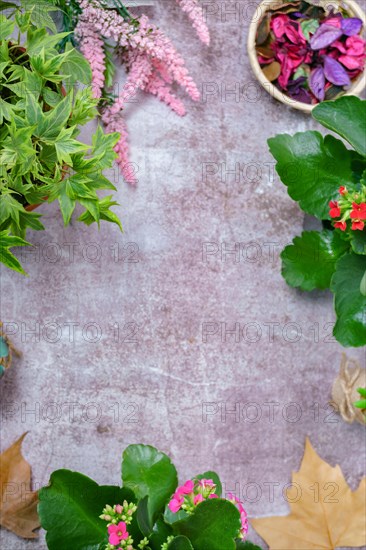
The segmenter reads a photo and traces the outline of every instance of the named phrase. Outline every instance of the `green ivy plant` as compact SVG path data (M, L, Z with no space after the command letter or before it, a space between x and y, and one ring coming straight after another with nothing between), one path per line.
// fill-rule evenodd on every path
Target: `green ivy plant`
M262 550L257 546L239 537L241 524L240 514L235 504L221 497L221 484L216 472L206 472L194 479L213 481L217 498L207 499L192 507L194 512L189 513L182 509L177 513L172 513L168 505L178 485L177 471L168 456L151 446L143 445L130 445L125 449L122 459L122 487L110 486L101 486L89 478L79 473L66 470L59 470L52 473L49 485L40 490L38 510L41 525L47 532L46 539L49 550L64 550L68 548L75 550L103 550L123 547L132 550ZM128 531L128 537L115 545L109 542L110 525L119 525L121 520Z
M101 199L97 194L100 189L116 190L114 185L101 172L111 167L116 156L113 149L119 137L118 133L105 135L100 126L93 136L91 145L84 144L77 139L79 128L95 117L97 101L91 95L91 70L83 56L67 43L64 52L60 53L58 46L68 33L54 33L54 25L48 11L56 9L45 0L26 9L2 1L0 7L12 12L0 16L0 259L6 266L24 274L21 264L9 249L14 246L30 245L25 239L27 229L38 230L45 229L40 220L41 214L32 211L37 204L58 200L65 226L69 224L76 205L81 205L84 209L78 219L88 225L103 220L115 223L122 229L120 219L109 209L116 204L111 195ZM81 83L87 85L83 89L77 85Z
M345 96L333 101L328 101L316 106L312 112L313 117L325 127L343 138L352 148L347 147L344 142L332 135L323 135L316 131L301 132L294 135L282 134L268 140L270 150L277 162L276 169L291 198L297 201L303 211L321 220L323 229L319 231L305 231L281 252L282 274L288 284L306 291L330 288L334 295L334 305L337 319L332 333L341 345L356 347L366 345L366 128L366 102L354 96Z

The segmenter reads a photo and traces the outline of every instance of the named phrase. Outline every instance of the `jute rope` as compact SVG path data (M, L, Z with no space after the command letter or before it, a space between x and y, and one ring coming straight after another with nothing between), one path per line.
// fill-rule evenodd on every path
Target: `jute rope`
M365 425L365 417L361 409L354 407L353 403L361 398L356 388L362 387L366 387L366 370L361 368L358 362L355 360L347 358L346 354L342 354L340 369L338 376L334 382L332 390L332 398L338 409L344 421L350 423L357 421L364 425Z

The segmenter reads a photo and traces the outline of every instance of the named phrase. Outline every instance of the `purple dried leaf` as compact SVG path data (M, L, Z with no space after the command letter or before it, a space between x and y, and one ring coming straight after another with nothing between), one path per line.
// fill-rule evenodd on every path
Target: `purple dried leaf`
M344 33L341 29L331 25L322 24L317 30L310 40L310 45L313 50L317 50L322 49L330 45Z
M361 30L363 24L361 19L357 18L345 18L347 19L342 19L341 26L342 31L345 35L349 36L358 35Z
M313 69L310 75L309 82L309 86L311 90L315 96L319 101L323 101L325 97L325 76L324 71L322 67L318 67Z
M349 86L351 83L350 77L344 67L337 61L331 57L327 56L324 56L324 73L327 80L333 84L340 86Z

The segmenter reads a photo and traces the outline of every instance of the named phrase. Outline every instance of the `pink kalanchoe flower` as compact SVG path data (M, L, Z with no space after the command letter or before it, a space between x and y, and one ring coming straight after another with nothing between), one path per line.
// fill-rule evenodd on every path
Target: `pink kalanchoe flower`
M228 493L228 499L236 505L240 514L241 524L241 528L240 532L241 538L244 538L248 532L249 527L248 525L248 521L247 514L243 506L241 501L233 494L232 493Z
M352 208L353 208L351 213L350 216L351 219L360 220L366 220L366 203L361 203L359 204L355 202L352 203Z
M184 497L176 493L175 493L173 497L170 501L168 505L169 508L171 512L175 513L179 511L181 507L184 502Z
M129 534L127 531L125 522L119 522L117 525L111 524L108 526L109 542L110 544L115 545L119 544L122 540L126 540L129 536Z
M119 514L122 514L123 510L123 508L120 504L116 504L114 508L115 508L115 512Z
M182 495L189 494L194 491L194 481L192 480L188 480L181 486L177 488L176 494Z
M187 13L188 16L192 23L193 27L196 31L199 38L205 45L209 45L210 41L210 36L208 28L206 23L204 20L204 15L202 7L198 4L198 0L177 0L177 2L180 6L183 11Z
M340 186L339 191L340 194L344 196L345 195L348 193L347 188L344 186Z
M352 224L351 229L354 230L363 230L365 226L365 223L363 221L359 220L355 220Z
M195 494L194 501L194 505L196 505L203 501L204 499L202 494L197 494L196 496Z

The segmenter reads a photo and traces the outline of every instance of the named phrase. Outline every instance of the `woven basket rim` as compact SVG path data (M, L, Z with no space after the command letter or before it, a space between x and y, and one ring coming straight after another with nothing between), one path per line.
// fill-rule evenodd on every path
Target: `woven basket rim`
M265 76L260 66L255 48L256 44L256 35L258 26L264 14L272 7L277 5L279 6L284 2L281 0L263 0L258 6L249 26L249 30L247 46L249 59L252 69L257 79L262 86L272 97L289 106L307 113L310 113L317 104L313 105L306 104L295 100L283 93L273 84ZM358 95L366 88L366 70L353 82L351 87L342 95ZM344 4L352 14L360 18L363 21L364 31L366 27L366 14L356 0L347 0L341 4ZM339 3L336 0L330 1L329 4Z

